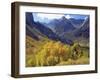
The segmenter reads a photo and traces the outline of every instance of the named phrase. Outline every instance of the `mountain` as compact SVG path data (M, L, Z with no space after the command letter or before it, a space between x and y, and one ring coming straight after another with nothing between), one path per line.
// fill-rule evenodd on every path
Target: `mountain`
M84 19L79 19L71 18L69 19L71 23L72 23L75 28L80 28L84 21Z
M31 12L26 12L26 24L30 26L30 27L34 26L34 18Z
M87 18L84 22L81 27L74 32L74 34L76 37L80 37L81 36L85 38L89 38L89 18Z
M51 20L49 23L43 23L44 25L48 27L54 32L60 36L66 33L68 33L80 28L83 26L85 20L83 19L77 19L73 18L67 19L64 15L62 18L58 19Z
M68 38L72 40L79 37L88 38L89 38L89 18L85 19L87 20L83 20L85 21L80 25L81 26L71 31L67 32L67 31L62 33L62 34L59 35L65 37L63 38Z
M28 25L26 25L26 35L28 35L36 40L39 40L38 36L37 36L33 33L32 28Z
M70 32L65 32L60 35L61 36L62 36L66 39L67 38L73 41L73 42L76 41L83 45L84 46L89 46L89 35L90 37L89 32L90 32L89 29L89 18L87 18L79 28L77 28L74 30Z
M74 43L70 40L66 38L65 40L63 37L60 37L49 28L44 25L43 24L39 22L35 22L34 19L33 15L31 14L33 13L26 13L26 27L27 31L26 29L26 35L27 35L37 40L41 39L42 38L46 38L46 37L53 40L60 41L67 44L71 44L70 45Z
M74 30L75 28L72 23L71 23L69 19L65 18L65 16L61 17L63 18L57 19L52 20L50 24L52 24L50 25L54 27L54 30L53 31L57 34L59 35L63 33L64 32L66 32Z

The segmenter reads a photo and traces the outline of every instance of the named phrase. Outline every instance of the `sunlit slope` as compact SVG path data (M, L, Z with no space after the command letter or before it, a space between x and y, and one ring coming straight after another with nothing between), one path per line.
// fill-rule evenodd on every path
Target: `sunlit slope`
M59 41L54 41L47 38L42 39L44 38L40 39L42 40L35 40L32 38L28 36L26 38L26 67L30 67L41 66L52 66L65 65L80 64L88 64L89 62L89 57L88 52L89 54L89 50L88 48L84 48L80 47L79 46L77 43L72 46L70 46L66 44L64 44ZM77 50L78 52L77 54L73 54L75 53L75 50L73 49L79 49Z

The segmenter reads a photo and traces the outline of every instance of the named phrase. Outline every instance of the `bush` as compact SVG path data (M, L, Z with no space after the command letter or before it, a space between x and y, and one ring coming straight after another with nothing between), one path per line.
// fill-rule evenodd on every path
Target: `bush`
M71 48L71 58L76 60L77 59L82 56L82 52L83 53L81 48L79 44L78 43L74 43L74 44Z
M50 65L48 66L52 65L55 65L62 61L67 61L69 57L70 51L69 52L69 47L67 45L63 44L60 42L49 41L48 43L44 44L44 45L41 49L36 55L37 56L36 59L37 59L36 62L36 66L41 66Z
M40 45L37 47L33 47L27 48L26 52L27 52L26 62L26 66L30 66L28 67L33 66L53 66L61 64L68 64L66 65L71 64L76 64L75 61L76 61L81 57L83 52L82 51L81 47L78 43L74 43L73 46L70 46L66 44L61 43L60 41L56 41L48 40L49 41L45 41L45 43L41 45Z

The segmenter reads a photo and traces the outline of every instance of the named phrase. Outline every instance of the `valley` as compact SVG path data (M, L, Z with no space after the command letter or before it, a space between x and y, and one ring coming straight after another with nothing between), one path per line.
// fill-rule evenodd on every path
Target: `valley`
M26 15L26 49L26 67L32 67L49 66L57 66L70 65L89 64L89 18L88 18L85 20L72 19L67 19L67 18L63 16L59 19L54 19L50 21L47 21L50 23L45 23L37 21L36 23L35 18L35 17L31 12L27 12Z

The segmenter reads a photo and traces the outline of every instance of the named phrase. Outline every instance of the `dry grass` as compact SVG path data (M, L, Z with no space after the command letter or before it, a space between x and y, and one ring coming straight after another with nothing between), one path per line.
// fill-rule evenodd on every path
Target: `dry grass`
M28 36L26 38L26 67L30 67L45 66L53 66L58 65L56 66L63 65L72 65L85 64L89 64L89 54L88 56L89 52L89 49L87 48L81 48L82 52L83 50L83 54L82 56L77 58L77 59L70 58L70 57L72 53L72 51L71 53L72 49L76 46L75 45L71 46L65 45L67 44L62 44L61 42L53 41L48 39L44 39L37 41Z

